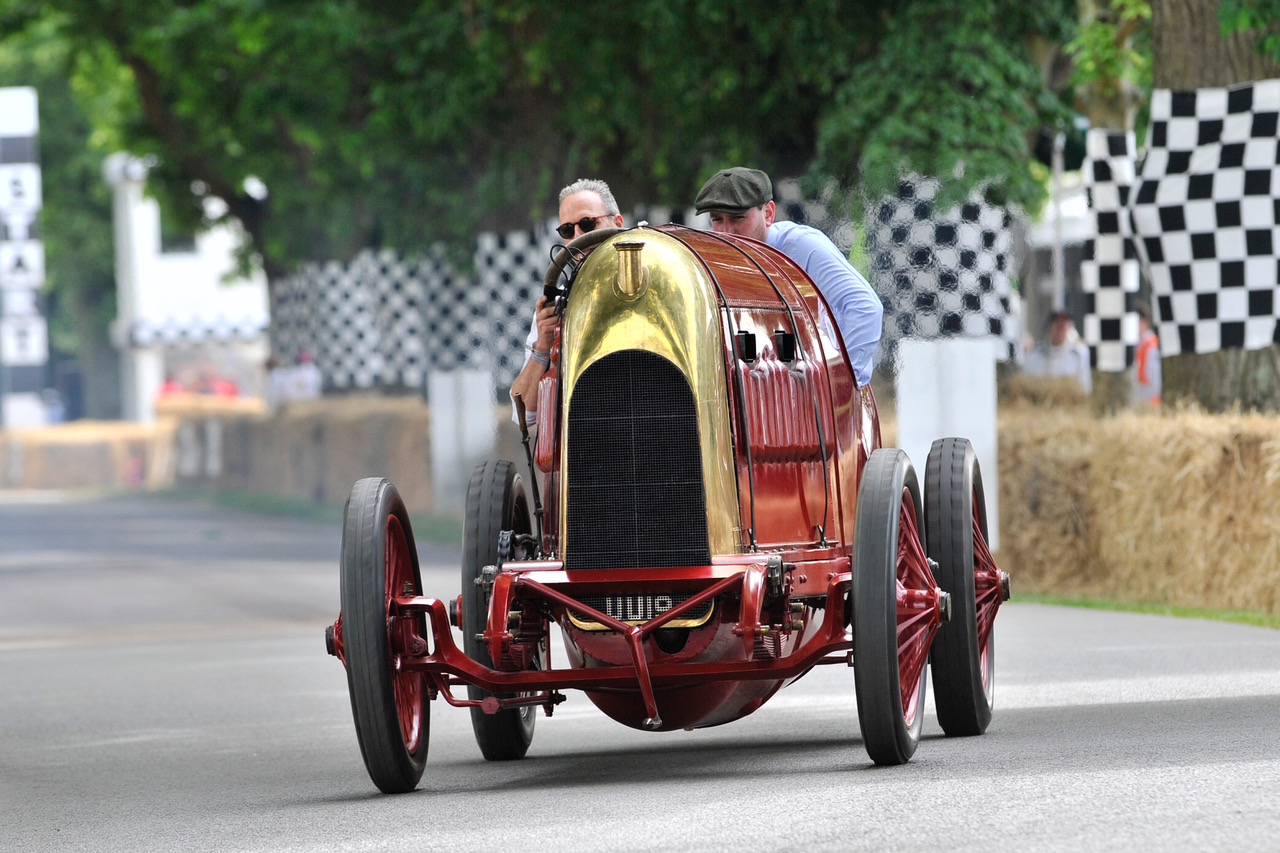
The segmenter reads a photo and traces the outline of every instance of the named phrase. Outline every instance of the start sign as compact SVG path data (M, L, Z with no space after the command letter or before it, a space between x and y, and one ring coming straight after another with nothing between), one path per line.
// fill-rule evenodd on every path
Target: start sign
M45 255L37 224L42 202L41 172L38 160L39 113L36 89L29 87L0 87L0 287L3 315L0 319L0 362L5 372L5 387L11 397L18 391L38 391L44 385L43 368L48 360L47 322L40 314L35 294L45 280ZM10 400L5 402L4 411L9 409Z

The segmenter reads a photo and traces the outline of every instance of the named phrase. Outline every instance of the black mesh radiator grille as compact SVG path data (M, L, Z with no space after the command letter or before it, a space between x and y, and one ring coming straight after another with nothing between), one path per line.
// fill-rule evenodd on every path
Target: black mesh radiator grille
M695 399L687 380L675 366L660 356L645 351L625 350L600 359L583 373L573 390L568 412L567 509L566 569L665 567L709 564L710 556Z

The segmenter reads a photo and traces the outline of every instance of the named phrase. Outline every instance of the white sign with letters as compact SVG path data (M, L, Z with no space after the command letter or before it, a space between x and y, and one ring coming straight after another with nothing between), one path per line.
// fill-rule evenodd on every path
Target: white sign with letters
M48 357L47 334L47 324L43 317L32 316L28 317L8 317L0 318L0 360L7 366L44 365Z
M0 242L15 241L21 241L32 239L35 235L35 213L20 212L16 213L7 213L0 210Z
M14 317L39 315L39 310L37 300L37 291L33 289L15 289L0 291L0 305L2 309L3 316Z
M0 214L19 213L33 214L42 207L41 175L39 165L32 163L0 164Z
M45 271L43 242L36 240L0 242L0 288L13 288L32 289L40 287L44 281Z

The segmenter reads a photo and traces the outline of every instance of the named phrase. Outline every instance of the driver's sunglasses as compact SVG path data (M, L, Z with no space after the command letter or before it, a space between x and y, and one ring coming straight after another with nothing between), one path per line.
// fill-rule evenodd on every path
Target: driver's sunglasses
M567 223L559 225L555 230L563 240L568 240L573 237L575 228L581 229L584 234L595 229L597 220L609 214L593 217L585 217L579 220L575 223Z

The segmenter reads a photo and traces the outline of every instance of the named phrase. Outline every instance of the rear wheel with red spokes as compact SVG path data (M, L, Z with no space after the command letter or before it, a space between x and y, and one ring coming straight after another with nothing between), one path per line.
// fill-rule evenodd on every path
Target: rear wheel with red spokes
M982 735L991 721L994 695L994 620L1003 596L1002 576L989 550L985 496L979 464L969 441L957 438L935 440L926 465L925 499L928 553L937 563L936 576L941 587L952 595L953 618L941 628L930 655L938 722L948 736Z
M428 750L429 698L423 673L399 668L396 661L415 647L422 647L426 624L421 614L399 614L393 600L398 596L422 595L421 575L407 511L394 486L384 479L366 478L355 483L344 514L340 571L344 650L351 704L361 752L371 779L383 793L400 793L414 790L423 773Z
M875 763L887 766L909 761L918 745L923 719L926 686L925 671L932 642L944 611L925 553L919 523L921 516L920 492L916 475L905 453L896 449L876 449L863 469L856 512L853 558L853 619L855 678L859 722L867 752Z

